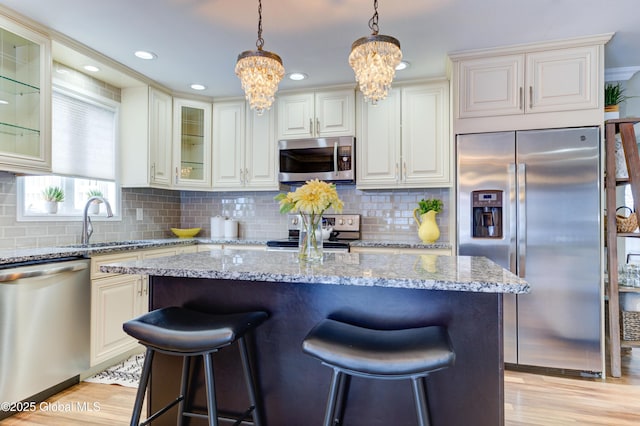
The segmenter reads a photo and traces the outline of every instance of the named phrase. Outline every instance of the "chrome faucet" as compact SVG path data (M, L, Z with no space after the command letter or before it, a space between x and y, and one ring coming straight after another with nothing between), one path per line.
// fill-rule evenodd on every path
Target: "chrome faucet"
M104 203L106 207L107 213L107 217L113 217L113 213L111 207L109 203L105 198L98 196L93 196L88 199L84 208L83 219L82 237L81 244L84 245L88 245L90 236L92 235L93 231L91 220L88 214L88 210L90 205L93 201L99 201Z

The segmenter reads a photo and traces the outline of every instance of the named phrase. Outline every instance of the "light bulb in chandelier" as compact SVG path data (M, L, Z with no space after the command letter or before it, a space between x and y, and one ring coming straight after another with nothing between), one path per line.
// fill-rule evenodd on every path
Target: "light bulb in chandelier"
M251 108L255 110L258 115L262 115L264 111L269 109L274 101L278 85L285 73L281 58L277 54L263 50L264 41L262 37L262 7L261 0L258 1L258 12L259 16L258 27L258 38L256 44L257 50L253 51L244 51L238 57L235 69L236 75L240 78L242 87L245 93L245 97Z
M369 36L360 38L353 43L351 52L349 56L349 64L353 68L360 90L364 96L365 100L375 105L378 101L386 98L395 74L395 69L402 59L402 54L399 41L394 37L378 34L378 22L377 1L374 1L374 14L369 22L369 26L373 33Z

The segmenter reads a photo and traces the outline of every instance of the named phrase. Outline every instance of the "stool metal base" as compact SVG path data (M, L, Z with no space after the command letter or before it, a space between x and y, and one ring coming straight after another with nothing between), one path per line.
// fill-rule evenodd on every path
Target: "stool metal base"
M189 353L175 352L147 346L145 359L134 405L130 426L146 426L178 404L177 426L182 426L184 417L191 417L207 419L210 426L218 426L218 420L235 421L233 425L248 425L263 426L262 414L258 408L257 393L251 370L246 343L244 337L239 337L237 341L242 363L245 383L248 391L250 406L238 419L218 414L215 391L215 381L213 365L213 354L219 349L197 353ZM180 395L173 401L155 412L144 421L140 422L142 407L150 375L152 363L155 352L159 352L170 355L183 357L183 364L180 389ZM186 400L191 357L203 355L207 403L207 414L185 411L185 398ZM250 416L252 420L247 420Z

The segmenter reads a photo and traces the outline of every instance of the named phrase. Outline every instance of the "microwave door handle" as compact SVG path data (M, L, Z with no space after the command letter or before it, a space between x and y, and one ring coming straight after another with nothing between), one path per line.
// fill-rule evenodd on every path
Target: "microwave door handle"
M334 142L334 153L333 157L334 161L334 173L337 177L338 173L338 141Z

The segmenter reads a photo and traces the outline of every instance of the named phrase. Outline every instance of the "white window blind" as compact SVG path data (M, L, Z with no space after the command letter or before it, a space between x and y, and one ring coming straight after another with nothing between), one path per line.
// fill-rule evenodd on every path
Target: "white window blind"
M52 173L70 176L109 180L115 180L116 113L115 109L65 94L55 90L52 97Z

